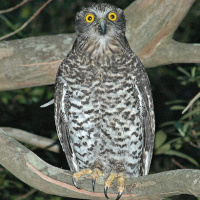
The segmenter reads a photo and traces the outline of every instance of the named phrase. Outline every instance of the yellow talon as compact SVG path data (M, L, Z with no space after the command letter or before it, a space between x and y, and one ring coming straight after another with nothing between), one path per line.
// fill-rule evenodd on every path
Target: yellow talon
M96 181L99 176L103 176L105 174L103 173L97 168L96 167L93 171L92 175L92 179L93 177Z
M104 184L104 185L108 187L109 190L111 184L113 181L117 176L117 174L115 173L110 173Z
M82 170L73 174L73 176L72 181L74 185L77 189L81 189L77 186L77 182L80 177L84 175L92 174L92 187L94 192L95 183L98 177L102 175L104 175L98 168L94 168L94 170L93 170L89 168L86 168Z
M97 168L94 168L92 175L92 184L93 192L95 192L95 183L99 176L105 175Z
M118 186L118 192L123 192L124 190L124 180L123 173L119 173L121 174L118 174L118 184L119 188Z
M73 174L73 178L77 179L76 180L77 182L78 180L81 176L91 174L92 172L92 170L88 168L87 168L85 169L84 169L80 171Z
M104 193L106 198L108 198L107 194L107 190L108 190L111 184L116 177L118 177L118 195L116 199L117 200L119 200L122 195L122 194L124 191L124 181L125 183L123 173L113 173L111 172L106 180L104 184L105 185L104 188Z

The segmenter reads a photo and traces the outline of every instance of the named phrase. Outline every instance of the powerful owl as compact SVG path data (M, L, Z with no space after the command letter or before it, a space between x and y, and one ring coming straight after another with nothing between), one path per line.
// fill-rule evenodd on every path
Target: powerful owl
M55 104L55 120L58 136L67 159L70 169L74 172L73 177L73 182L76 187L78 178L86 174L91 174L93 191L96 179L103 174L106 177L104 189L105 196L107 197L107 191L115 178L118 178L118 186L119 186L117 199L120 198L124 190L124 181L126 177L136 177L148 174L152 156L155 124L152 97L149 80L144 68L138 57L134 53L131 49L125 36L126 22L125 17L121 9L109 4L103 3L101 4L95 4L88 8L84 8L76 15L75 26L77 37L71 50L61 64L57 73L54 102Z

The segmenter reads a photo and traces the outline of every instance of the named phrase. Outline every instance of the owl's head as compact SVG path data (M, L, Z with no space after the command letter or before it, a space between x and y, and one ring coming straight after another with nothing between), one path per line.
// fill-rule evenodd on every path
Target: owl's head
M109 4L103 3L99 4L94 4L90 7L88 8L83 8L82 11L78 12L76 16L75 26L76 28L76 32L78 36L85 35L86 35L92 38L103 38L114 37L117 35L125 35L125 31L126 25L125 17L122 10L121 9Z

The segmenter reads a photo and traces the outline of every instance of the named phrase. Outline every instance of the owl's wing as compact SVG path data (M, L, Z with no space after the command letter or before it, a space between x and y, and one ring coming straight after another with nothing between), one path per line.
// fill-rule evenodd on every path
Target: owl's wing
M58 137L62 146L62 148L66 156L70 170L74 172L79 170L79 167L77 163L76 157L74 153L72 144L71 143L69 134L68 114L68 106L67 108L68 102L68 89L67 82L60 76L61 70L59 70L57 75L56 82L55 93L54 97L55 113L55 121Z
M143 126L144 134L143 132L144 142L143 151L142 155L141 166L141 175L147 175L149 171L150 166L152 157L154 144L155 130L155 122L154 109L151 91L150 84L146 71L145 71L143 66L139 59L136 56L140 71L140 75L138 76L137 77L137 86L139 90L139 94L142 96L143 108Z

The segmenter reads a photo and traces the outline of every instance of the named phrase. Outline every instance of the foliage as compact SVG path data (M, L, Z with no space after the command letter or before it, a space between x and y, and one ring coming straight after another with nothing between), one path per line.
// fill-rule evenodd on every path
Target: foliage
M199 125L200 121L200 99L197 99L187 111L177 120L163 123L161 126L161 130L157 132L155 144L155 154L157 155L162 154L166 155L175 156L185 159L194 165L194 167L199 167L199 158L198 162L191 156L187 155L181 152L186 152L186 148L192 147L196 148L196 151L199 155L200 145L200 129ZM187 68L178 67L178 69L181 73L177 78L181 85L200 88L200 64L191 68ZM187 102L184 100L174 100L176 101L167 102L166 105L169 105L172 111L183 111ZM199 156L193 155L197 158Z

